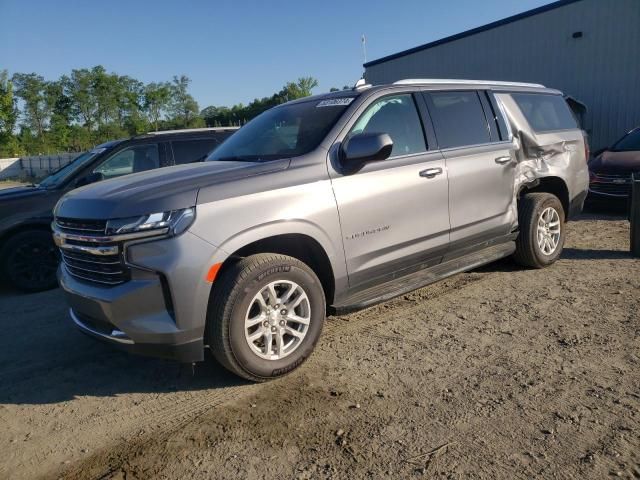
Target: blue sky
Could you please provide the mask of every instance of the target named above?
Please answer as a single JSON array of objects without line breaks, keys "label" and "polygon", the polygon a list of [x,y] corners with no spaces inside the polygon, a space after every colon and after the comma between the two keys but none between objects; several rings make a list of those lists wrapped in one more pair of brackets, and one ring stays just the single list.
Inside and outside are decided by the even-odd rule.
[{"label": "blue sky", "polygon": [[0,68],[15,72],[36,72],[48,79],[54,79],[74,69],[102,64],[110,71],[132,76],[144,82],[170,80],[173,75],[187,74],[192,80],[191,92],[202,108],[209,105],[229,105],[272,94],[288,81],[303,76],[313,76],[319,80],[318,92],[328,91],[332,86],[352,85],[362,74],[363,57],[360,39],[363,33],[367,37],[368,61],[546,4],[549,0],[451,0],[361,1],[353,0],[312,2],[283,0],[266,1],[132,0],[87,1],[59,0],[0,0]]}]

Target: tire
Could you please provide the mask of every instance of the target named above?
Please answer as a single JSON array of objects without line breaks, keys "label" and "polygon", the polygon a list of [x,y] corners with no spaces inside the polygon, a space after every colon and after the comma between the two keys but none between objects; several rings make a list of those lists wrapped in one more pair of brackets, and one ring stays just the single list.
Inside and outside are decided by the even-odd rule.
[{"label": "tire", "polygon": [[0,252],[0,270],[2,277],[9,285],[26,292],[35,292],[47,290],[57,287],[56,273],[59,262],[59,254],[52,238],[52,234],[44,230],[33,230],[20,231],[6,240]]},{"label": "tire", "polygon": [[[518,208],[520,232],[516,242],[516,251],[514,255],[515,261],[521,265],[534,268],[544,268],[554,263],[561,255],[566,236],[565,223],[565,214],[562,204],[558,198],[552,194],[541,192],[523,194],[519,202]],[[542,229],[542,246],[538,239],[539,221]],[[549,230],[544,231],[545,225],[549,225]],[[546,236],[548,243],[543,243]],[[556,222],[558,230],[556,234]],[[545,214],[545,218],[540,217]],[[551,249],[554,244],[555,248]]]},{"label": "tire", "polygon": [[[292,257],[276,254],[258,254],[243,258],[223,271],[215,282],[209,305],[206,334],[211,351],[218,362],[233,373],[250,381],[259,382],[283,376],[301,365],[311,354],[320,336],[325,318],[326,306],[323,288],[315,273],[305,264]],[[277,301],[272,300],[268,285],[272,285]],[[285,299],[285,303],[279,304],[280,299]],[[294,317],[307,323],[299,323]],[[258,324],[248,327],[258,320]]]}]

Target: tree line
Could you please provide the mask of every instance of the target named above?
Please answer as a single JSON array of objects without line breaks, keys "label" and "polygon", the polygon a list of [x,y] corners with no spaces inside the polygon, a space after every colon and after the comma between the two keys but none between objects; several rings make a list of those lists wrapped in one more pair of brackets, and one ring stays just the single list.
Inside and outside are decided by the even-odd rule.
[{"label": "tree line", "polygon": [[126,137],[154,130],[241,125],[272,106],[309,95],[318,84],[317,79],[306,77],[285,84],[282,89],[271,96],[253,100],[247,105],[239,104],[232,106],[209,106],[200,111],[198,103],[189,92],[190,78],[184,75],[174,76],[171,81],[144,83],[129,76],[110,73],[101,65],[91,68],[77,69],[52,82],[35,73],[16,73],[10,76],[6,70],[0,72],[0,157],[83,151],[107,140]]}]

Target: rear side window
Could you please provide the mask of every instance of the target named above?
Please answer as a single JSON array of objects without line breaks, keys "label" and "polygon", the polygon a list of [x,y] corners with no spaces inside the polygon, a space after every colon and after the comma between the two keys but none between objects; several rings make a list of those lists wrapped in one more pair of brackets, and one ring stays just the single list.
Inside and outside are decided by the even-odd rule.
[{"label": "rear side window", "polygon": [[563,97],[559,95],[545,94],[527,94],[515,93],[511,95],[515,101],[527,120],[530,126],[537,132],[546,132],[558,130],[574,129],[579,128],[577,122],[570,109]]},{"label": "rear side window", "polygon": [[207,156],[219,143],[214,139],[195,139],[193,140],[181,140],[172,142],[172,146],[175,162],[176,165],[190,163],[204,160]]},{"label": "rear side window", "polygon": [[438,142],[440,148],[450,148],[489,143],[491,140],[486,118],[477,91],[448,91],[446,92],[432,92],[425,95]]}]

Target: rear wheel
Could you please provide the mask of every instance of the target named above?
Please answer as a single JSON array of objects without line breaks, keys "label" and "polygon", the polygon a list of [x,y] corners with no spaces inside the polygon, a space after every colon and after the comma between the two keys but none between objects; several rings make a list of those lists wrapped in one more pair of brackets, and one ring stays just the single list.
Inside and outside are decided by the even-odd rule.
[{"label": "rear wheel", "polygon": [[536,192],[523,195],[518,204],[520,233],[516,242],[516,251],[513,256],[517,262],[522,265],[535,268],[543,268],[555,262],[561,255],[565,240],[565,214],[560,200],[552,194],[541,192]]},{"label": "rear wheel", "polygon": [[18,233],[10,237],[5,243],[0,254],[0,268],[3,277],[9,285],[24,291],[35,292],[57,287],[56,273],[59,261],[59,255],[50,233],[43,230],[26,230]]},{"label": "rear wheel", "polygon": [[207,334],[210,347],[215,358],[225,367],[236,374],[251,381],[263,381],[284,375],[301,365],[312,352],[319,338],[325,318],[325,298],[321,283],[309,267],[295,258],[274,254],[257,254],[242,259],[224,271],[216,281],[211,299],[207,323]]}]

